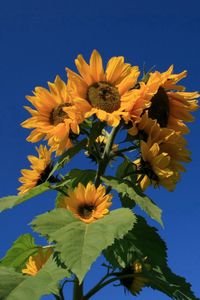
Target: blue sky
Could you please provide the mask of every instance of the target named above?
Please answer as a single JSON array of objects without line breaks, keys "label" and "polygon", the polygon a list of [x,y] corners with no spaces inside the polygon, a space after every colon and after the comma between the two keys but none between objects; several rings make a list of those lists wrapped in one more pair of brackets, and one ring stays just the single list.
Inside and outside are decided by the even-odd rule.
[{"label": "blue sky", "polygon": [[[22,107],[27,104],[25,95],[30,95],[35,86],[46,86],[46,81],[53,81],[57,73],[65,78],[65,66],[74,69],[74,60],[79,53],[83,54],[87,59],[94,48],[100,51],[105,61],[112,56],[121,55],[125,56],[126,61],[141,66],[146,63],[147,69],[154,65],[161,71],[165,71],[173,62],[176,73],[187,68],[189,75],[184,82],[187,87],[188,91],[199,90],[200,82],[199,72],[200,66],[200,41],[199,37],[200,25],[200,4],[198,0],[184,1],[137,1],[133,0],[115,1],[89,1],[45,0],[39,1],[9,0],[1,3],[0,18],[0,89],[1,103],[0,136],[1,150],[0,161],[1,168],[0,177],[0,195],[3,196],[16,193],[21,169],[29,166],[25,156],[35,153],[33,145],[25,141],[28,131],[20,127],[20,123],[29,116]],[[200,296],[199,278],[200,260],[200,240],[199,235],[200,217],[200,202],[198,198],[199,178],[199,123],[200,113],[196,112],[196,123],[190,124],[191,133],[188,137],[189,147],[192,152],[192,162],[187,167],[187,173],[183,174],[181,182],[177,186],[175,192],[170,193],[162,189],[154,191],[149,189],[148,193],[160,206],[164,212],[165,229],[160,229],[160,233],[166,241],[168,245],[169,264],[175,273],[185,276],[193,285],[193,290]],[[31,231],[27,225],[35,215],[42,213],[49,209],[53,208],[54,194],[50,193],[31,200],[12,210],[2,213],[0,217],[0,237],[2,241],[0,248],[0,256],[3,256],[12,243],[19,235]],[[92,299],[96,300],[109,299],[111,295],[115,300],[132,299],[131,295],[124,296],[122,288],[116,288],[108,287]],[[142,300],[164,300],[169,298],[158,293],[145,289],[138,298]],[[100,272],[96,264],[88,275],[88,281],[94,282]],[[71,168],[79,166],[80,162],[72,163]],[[43,299],[54,299],[50,296]],[[150,224],[157,225],[151,221]]]}]

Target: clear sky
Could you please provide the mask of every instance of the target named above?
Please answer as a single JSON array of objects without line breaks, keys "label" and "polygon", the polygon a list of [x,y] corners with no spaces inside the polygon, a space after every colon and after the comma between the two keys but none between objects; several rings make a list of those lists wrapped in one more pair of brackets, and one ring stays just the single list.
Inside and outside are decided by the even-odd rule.
[{"label": "clear sky", "polygon": [[[20,175],[20,169],[29,167],[26,155],[35,154],[34,145],[25,141],[29,131],[20,127],[20,123],[29,116],[22,106],[28,103],[25,99],[25,95],[30,95],[35,86],[46,86],[46,81],[53,81],[57,73],[65,78],[65,66],[74,69],[74,60],[79,53],[83,54],[87,59],[94,48],[100,51],[105,61],[111,56],[124,55],[127,62],[141,66],[145,63],[148,69],[155,64],[158,70],[165,71],[173,62],[176,73],[186,68],[189,74],[184,83],[189,91],[199,90],[200,84],[199,72],[200,68],[200,4],[199,0],[166,1],[104,0],[99,1],[39,0],[30,1],[20,0],[1,1],[0,20],[0,88],[1,106],[0,129],[0,163],[1,167],[0,178],[0,196],[15,194],[19,184],[17,180]],[[193,290],[200,296],[199,276],[200,264],[200,238],[199,234],[200,220],[199,179],[200,162],[199,157],[199,127],[200,113],[196,112],[196,122],[190,125],[191,133],[188,137],[189,147],[192,152],[192,162],[187,167],[187,173],[183,174],[182,179],[173,194],[162,189],[148,192],[163,210],[165,229],[158,229],[168,245],[169,264],[174,272],[187,278],[193,285]],[[34,199],[0,215],[0,236],[1,240],[0,255],[2,257],[15,239],[22,233],[32,232],[27,224],[32,220],[34,216],[54,207],[54,194],[48,193]],[[132,299],[131,295],[124,295],[122,287],[113,288],[110,286],[93,298],[94,300],[111,299],[111,295],[114,300]],[[169,298],[149,289],[145,289],[137,299],[144,300],[164,300]],[[94,282],[101,275],[96,263],[88,275],[88,281]],[[71,167],[78,167],[82,161],[72,163]],[[152,225],[157,226],[155,222],[149,221]],[[54,299],[49,296],[43,299]]]}]

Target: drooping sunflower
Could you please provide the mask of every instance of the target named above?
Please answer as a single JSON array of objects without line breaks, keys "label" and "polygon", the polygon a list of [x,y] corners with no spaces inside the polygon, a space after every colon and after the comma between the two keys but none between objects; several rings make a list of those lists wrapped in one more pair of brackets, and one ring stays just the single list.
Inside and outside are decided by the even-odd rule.
[{"label": "drooping sunflower", "polygon": [[[60,155],[67,148],[71,147],[72,143],[70,137],[70,133],[79,134],[79,125],[84,119],[83,115],[80,111],[76,104],[70,99],[69,94],[69,85],[62,81],[60,77],[56,76],[54,83],[48,82],[49,90],[42,87],[36,87],[34,93],[33,91],[34,96],[27,96],[27,98],[30,102],[35,108],[35,109],[25,106],[26,110],[33,116],[20,124],[24,127],[29,129],[34,127],[34,129],[28,137],[27,140],[31,142],[37,142],[42,139],[48,140],[48,144],[57,155]],[[84,110],[84,102],[82,105],[82,110]]]},{"label": "drooping sunflower", "polygon": [[152,144],[141,141],[140,145],[141,147],[141,158],[134,161],[138,172],[138,181],[140,186],[144,191],[151,183],[155,188],[161,185],[165,187],[168,191],[173,191],[180,177],[178,170],[174,168],[174,164],[172,163],[170,155],[168,153],[160,151],[159,143]]},{"label": "drooping sunflower", "polygon": [[152,86],[156,91],[151,99],[151,105],[148,109],[148,114],[150,118],[157,120],[161,127],[167,127],[183,133],[184,134],[189,132],[188,128],[184,122],[190,122],[194,120],[194,117],[189,113],[198,109],[197,99],[200,95],[198,92],[185,92],[185,87],[177,84],[181,79],[187,76],[186,70],[178,74],[172,74],[173,70],[173,66],[170,66],[166,72],[161,73],[157,71],[153,73],[150,73],[146,86],[150,88],[150,90]]},{"label": "drooping sunflower", "polygon": [[26,264],[26,268],[22,269],[22,273],[25,274],[32,276],[36,276],[39,271],[45,264],[53,252],[52,248],[45,249],[39,248],[39,250],[37,254],[33,256],[30,256],[28,261]]},{"label": "drooping sunflower", "polygon": [[141,263],[137,262],[134,262],[134,264],[130,266],[125,268],[121,273],[122,277],[124,274],[124,276],[133,275],[133,277],[127,278],[129,277],[120,279],[121,284],[125,286],[133,295],[137,295],[142,289],[144,287],[147,285],[149,280],[147,278],[146,279],[142,273],[142,267]]},{"label": "drooping sunflower", "polygon": [[91,223],[101,218],[105,215],[109,213],[109,208],[111,205],[112,194],[106,194],[106,189],[104,186],[100,185],[96,188],[92,182],[89,182],[86,187],[83,184],[79,183],[77,187],[73,190],[68,190],[68,196],[62,197],[57,207],[65,208],[73,212],[75,216],[79,218],[82,221],[86,223]]},{"label": "drooping sunflower", "polygon": [[26,169],[21,170],[21,174],[24,175],[18,179],[23,184],[18,188],[19,192],[18,194],[21,195],[27,192],[33,188],[34,187],[46,181],[52,169],[52,165],[51,160],[52,151],[48,150],[46,146],[40,145],[38,149],[38,147],[36,147],[37,154],[38,152],[38,157],[31,155],[28,156],[28,160],[29,160],[31,164],[30,168],[32,170]]},{"label": "drooping sunflower", "polygon": [[[142,116],[140,121],[133,127],[128,130],[129,134],[134,136],[138,136],[139,139],[151,144],[156,143],[160,146],[160,152],[164,152],[169,154],[172,160],[186,162],[191,162],[190,155],[190,151],[186,147],[187,143],[181,133],[169,128],[161,128],[160,124],[154,119],[148,118],[148,113],[146,110]],[[183,166],[181,170],[184,170]]]},{"label": "drooping sunflower", "polygon": [[139,70],[137,66],[132,67],[130,64],[124,62],[124,57],[121,56],[117,57],[113,57],[109,60],[104,72],[104,70],[101,56],[95,49],[90,57],[90,61],[89,65],[80,54],[75,61],[75,63],[80,74],[79,75],[67,68],[67,72],[70,84],[72,86],[71,93],[72,97],[83,104],[83,99],[87,108],[87,112],[84,116],[89,117],[95,114],[102,121],[106,121],[108,125],[116,127],[119,123],[122,117],[127,121],[131,120],[136,122],[140,117],[142,111],[149,105],[149,101],[141,97],[141,90],[135,88],[139,74]]}]

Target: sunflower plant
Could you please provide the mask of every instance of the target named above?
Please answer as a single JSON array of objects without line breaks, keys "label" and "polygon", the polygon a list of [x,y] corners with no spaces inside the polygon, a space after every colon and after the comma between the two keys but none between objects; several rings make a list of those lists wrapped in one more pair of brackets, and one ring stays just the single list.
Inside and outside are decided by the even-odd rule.
[{"label": "sunflower plant", "polygon": [[[42,245],[37,245],[31,234],[23,234],[18,238],[0,261],[0,299],[16,300],[39,299],[44,295],[52,294],[56,299],[64,300],[69,282],[73,284],[73,300],[91,300],[95,294],[109,284],[114,283],[122,286],[134,296],[138,295],[145,286],[164,292],[170,298],[180,300],[194,300],[198,299],[194,294],[189,283],[182,277],[173,273],[167,262],[167,248],[156,228],[149,225],[144,216],[135,213],[135,207],[139,206],[147,216],[162,225],[162,210],[144,193],[149,186],[156,189],[161,186],[171,192],[175,189],[181,175],[185,170],[185,164],[191,160],[185,136],[189,131],[186,123],[194,120],[191,113],[198,108],[197,100],[200,96],[199,92],[186,92],[184,86],[178,84],[187,74],[186,70],[178,74],[173,73],[173,65],[166,72],[152,71],[140,74],[139,67],[125,62],[122,56],[112,57],[104,68],[100,54],[94,49],[88,64],[80,54],[75,61],[78,72],[66,68],[68,81],[64,81],[57,75],[54,82],[48,82],[48,88],[36,87],[32,95],[26,97],[32,106],[24,106],[31,116],[21,124],[23,128],[32,129],[26,141],[39,144],[36,148],[36,154],[28,156],[30,168],[21,170],[20,184],[17,195],[0,198],[0,211],[6,210],[42,193],[56,191],[55,208],[34,218],[31,223],[31,228],[47,241]],[[105,275],[86,292],[84,288],[85,276],[93,264],[101,254],[105,261],[99,268],[105,269]],[[92,168],[84,169],[70,169],[70,161],[81,155]]]}]

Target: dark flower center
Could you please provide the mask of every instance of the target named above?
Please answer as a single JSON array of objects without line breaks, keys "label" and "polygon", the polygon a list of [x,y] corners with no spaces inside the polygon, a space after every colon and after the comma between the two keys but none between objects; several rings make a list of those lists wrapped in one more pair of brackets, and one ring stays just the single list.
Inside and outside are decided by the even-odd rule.
[{"label": "dark flower center", "polygon": [[160,87],[158,90],[158,91],[153,97],[151,100],[152,103],[149,109],[148,110],[148,114],[150,118],[154,119],[158,120],[157,121],[160,125],[160,127],[167,127],[170,112],[169,101],[168,96],[164,88]]},{"label": "dark flower center", "polygon": [[78,212],[81,217],[85,219],[89,219],[90,218],[92,214],[95,209],[95,206],[94,205],[84,204],[85,205],[81,205],[78,209]]},{"label": "dark flower center", "polygon": [[68,115],[64,110],[63,112],[63,107],[67,107],[72,106],[68,103],[64,103],[62,104],[61,104],[52,110],[50,114],[50,119],[49,117],[50,124],[55,126],[58,125],[58,124],[63,122],[68,116]]},{"label": "dark flower center", "polygon": [[119,109],[120,105],[120,96],[117,88],[108,82],[101,81],[91,85],[88,89],[87,96],[88,101],[90,102],[93,107],[98,108],[107,112],[110,113]]},{"label": "dark flower center", "polygon": [[148,176],[150,180],[158,181],[159,178],[158,177],[154,172],[152,169],[151,164],[149,162],[145,161],[142,158],[141,160],[141,164],[140,168],[142,173],[143,174]]},{"label": "dark flower center", "polygon": [[[48,164],[46,168],[44,170],[40,175],[40,177],[37,182],[36,185],[37,186],[45,182],[47,179],[49,175],[53,168],[53,166],[51,162],[50,164]],[[51,181],[50,179],[49,181]]]}]

